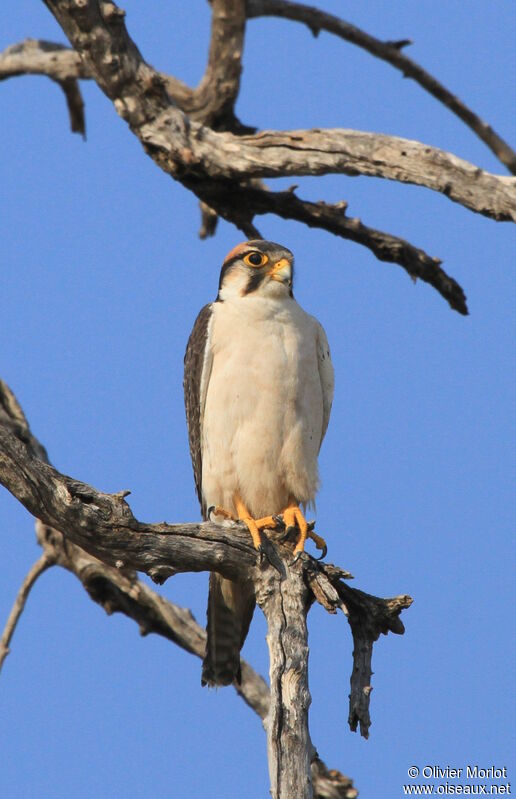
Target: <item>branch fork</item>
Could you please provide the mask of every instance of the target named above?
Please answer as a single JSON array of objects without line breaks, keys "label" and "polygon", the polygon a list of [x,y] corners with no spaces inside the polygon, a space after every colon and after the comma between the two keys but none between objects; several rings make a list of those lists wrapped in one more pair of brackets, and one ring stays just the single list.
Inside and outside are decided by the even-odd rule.
[{"label": "branch fork", "polygon": [[[161,583],[177,572],[210,570],[233,579],[253,579],[258,603],[267,618],[270,659],[270,693],[246,663],[242,665],[242,685],[236,688],[265,721],[273,799],[304,799],[312,796],[312,779],[331,779],[311,744],[308,726],[309,691],[307,613],[315,600],[333,615],[340,609],[348,616],[355,644],[351,679],[350,726],[367,737],[369,725],[370,667],[373,644],[382,632],[404,633],[399,614],[413,602],[407,595],[384,600],[350,587],[346,581],[352,576],[344,569],[316,560],[305,552],[293,559],[293,545],[283,541],[282,531],[268,530],[263,542],[267,557],[259,561],[245,525],[238,523],[146,524],[135,519],[125,499],[126,490],[109,495],[56,471],[46,461],[46,452],[32,434],[18,402],[6,384],[0,381],[0,481],[37,519],[37,534],[45,553],[26,579],[2,640],[4,659],[12,633],[32,584],[42,571],[56,563],[77,574],[92,598],[109,612],[120,611],[136,619],[143,634],[158,632],[201,657],[204,652],[205,635],[188,612],[157,597],[135,577],[139,570]],[[349,782],[338,773],[334,797],[349,797],[355,795]]]},{"label": "branch fork", "polygon": [[23,74],[43,74],[57,81],[65,91],[73,129],[84,133],[85,127],[78,79],[94,79],[159,167],[195,194],[201,203],[201,239],[214,234],[219,215],[253,238],[261,236],[254,223],[254,216],[271,213],[318,228],[366,247],[380,260],[398,264],[412,276],[432,285],[460,314],[468,314],[465,292],[442,268],[441,261],[399,237],[371,228],[340,213],[341,204],[323,206],[270,190],[261,183],[264,178],[335,173],[350,176],[362,175],[424,186],[477,213],[499,221],[516,221],[516,178],[490,174],[451,154],[427,145],[392,136],[341,129],[297,131],[256,131],[238,120],[233,109],[239,94],[246,20],[261,16],[281,17],[306,24],[312,32],[327,31],[381,58],[414,80],[460,118],[485,143],[512,174],[516,174],[516,154],[507,143],[445,87],[401,51],[410,40],[381,41],[350,24],[310,6],[284,0],[212,0],[211,42],[205,74],[194,90],[173,76],[157,71],[145,61],[127,31],[123,12],[112,2],[98,4],[97,0],[44,0],[73,46],[27,40],[0,53],[0,80]]}]

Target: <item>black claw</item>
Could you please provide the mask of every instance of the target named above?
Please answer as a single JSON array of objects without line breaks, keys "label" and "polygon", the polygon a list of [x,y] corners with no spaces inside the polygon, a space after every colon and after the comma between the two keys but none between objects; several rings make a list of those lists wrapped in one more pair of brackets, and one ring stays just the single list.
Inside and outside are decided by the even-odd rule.
[{"label": "black claw", "polygon": [[211,514],[215,509],[215,505],[211,505],[207,510],[207,516],[209,521],[211,521]]},{"label": "black claw", "polygon": [[285,524],[283,519],[282,516],[278,515],[273,515],[272,517],[278,526],[279,529],[285,529]]},{"label": "black claw", "polygon": [[[268,564],[274,568],[283,578],[284,574],[284,568],[281,560],[278,556],[275,549],[269,541],[266,547],[262,545],[257,549],[259,564],[262,568],[266,559]],[[268,547],[269,551],[266,551]]]},{"label": "black claw", "polygon": [[328,550],[327,546],[325,544],[322,550],[322,552],[320,556],[316,558],[317,561],[321,561],[322,560],[326,557]]}]

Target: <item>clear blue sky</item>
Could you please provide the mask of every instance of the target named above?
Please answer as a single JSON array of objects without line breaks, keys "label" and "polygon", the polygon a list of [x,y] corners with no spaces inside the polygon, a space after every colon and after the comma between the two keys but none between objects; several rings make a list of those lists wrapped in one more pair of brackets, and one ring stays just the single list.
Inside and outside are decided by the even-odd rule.
[{"label": "clear blue sky", "polygon": [[[413,284],[399,267],[376,261],[368,250],[269,216],[258,222],[262,235],[291,247],[297,258],[296,299],[325,324],[336,370],[336,400],[321,458],[322,489],[318,499],[318,530],[329,541],[329,559],[352,571],[357,587],[385,596],[409,592],[416,600],[405,616],[406,635],[379,640],[374,657],[371,739],[366,742],[346,728],[352,642],[346,621],[314,608],[310,615],[311,736],[327,764],[352,776],[364,799],[399,797],[410,765],[508,766],[514,783],[514,601],[515,226],[494,223],[424,189],[361,178],[299,179],[301,196],[348,201],[351,215],[404,237],[438,257],[467,290],[471,317],[459,317],[427,284]],[[0,375],[11,385],[56,467],[105,491],[131,490],[132,511],[145,521],[198,519],[182,406],[182,357],[197,310],[215,295],[221,258],[243,236],[224,222],[214,240],[199,242],[196,199],[158,170],[94,84],[84,84],[88,142],[70,133],[61,90],[47,79],[34,77],[0,83],[1,287]],[[0,796],[4,799],[137,799],[194,796],[263,798],[269,794],[264,735],[259,721],[229,688],[213,692],[200,688],[200,662],[157,637],[140,638],[135,623],[117,615],[108,619],[72,576],[56,568],[42,577],[31,597],[0,679]],[[249,23],[239,116],[260,128],[345,127],[396,134],[437,145],[494,172],[505,173],[484,145],[443,107],[391,67],[324,33],[316,40],[302,25],[263,19]],[[435,74],[509,141],[516,142],[514,77],[516,8],[511,1],[325,2],[323,6],[384,39],[413,38],[410,55]],[[163,4],[126,2],[128,28],[149,61],[195,85],[203,72],[209,35],[209,10],[206,2]],[[2,578],[0,585],[0,625],[6,617],[23,576],[38,555],[31,517],[1,488]],[[4,0],[0,14],[1,48],[28,36],[65,41],[42,2]],[[208,575],[185,575],[170,580],[160,591],[204,620]],[[257,612],[244,653],[260,672],[268,672],[264,621]]]}]

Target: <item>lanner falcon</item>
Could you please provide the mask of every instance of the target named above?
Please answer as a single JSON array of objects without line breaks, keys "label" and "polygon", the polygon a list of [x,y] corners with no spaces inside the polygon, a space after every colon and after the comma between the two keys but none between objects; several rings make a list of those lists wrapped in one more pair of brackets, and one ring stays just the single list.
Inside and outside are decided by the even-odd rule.
[{"label": "lanner falcon", "polygon": [[[272,242],[253,240],[237,245],[225,258],[221,271],[217,298],[200,311],[189,339],[185,356],[184,389],[190,449],[197,492],[204,520],[210,517],[241,519],[249,529],[255,548],[260,549],[260,529],[276,526],[274,516],[281,515],[287,528],[298,527],[299,537],[294,552],[302,551],[308,536],[322,549],[325,542],[310,530],[300,507],[313,503],[318,486],[317,456],[328,425],[333,395],[334,377],[326,335],[320,323],[300,307],[292,295],[293,255],[288,249]],[[207,645],[202,674],[202,685],[227,685],[240,678],[240,651],[247,634],[256,602],[251,584],[235,582],[211,573],[208,602]]]}]

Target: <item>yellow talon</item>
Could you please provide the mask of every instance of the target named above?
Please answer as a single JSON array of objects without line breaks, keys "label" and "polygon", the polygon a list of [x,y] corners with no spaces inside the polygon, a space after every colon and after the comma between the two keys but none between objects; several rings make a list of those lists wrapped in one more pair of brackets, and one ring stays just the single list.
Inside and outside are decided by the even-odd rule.
[{"label": "yellow talon", "polygon": [[307,536],[313,540],[317,549],[322,551],[324,554],[320,557],[325,557],[327,550],[327,545],[324,539],[320,536],[316,534],[312,531],[309,531]]},{"label": "yellow talon", "polygon": [[324,539],[316,534],[311,530],[301,510],[297,504],[292,503],[282,513],[284,523],[287,529],[290,527],[298,527],[300,532],[299,538],[293,553],[297,554],[304,551],[305,544],[307,538],[311,538],[314,542],[317,549],[322,550],[324,558],[327,551],[326,543]]},{"label": "yellow talon", "polygon": [[300,533],[294,552],[296,554],[303,551],[308,533],[308,524],[303,514],[298,505],[293,503],[286,508],[283,512],[283,518],[286,528],[298,526]]},{"label": "yellow talon", "polygon": [[261,550],[261,542],[260,529],[271,528],[276,527],[276,522],[272,516],[269,516],[258,519],[254,519],[249,512],[247,508],[238,496],[235,496],[234,503],[238,516],[239,520],[245,523],[251,535],[254,546],[257,550]]},{"label": "yellow talon", "polygon": [[208,511],[208,515],[211,516],[211,514],[222,517],[229,520],[236,520],[231,512],[220,506],[216,505],[209,508]]}]

